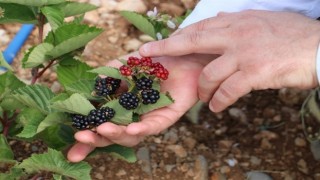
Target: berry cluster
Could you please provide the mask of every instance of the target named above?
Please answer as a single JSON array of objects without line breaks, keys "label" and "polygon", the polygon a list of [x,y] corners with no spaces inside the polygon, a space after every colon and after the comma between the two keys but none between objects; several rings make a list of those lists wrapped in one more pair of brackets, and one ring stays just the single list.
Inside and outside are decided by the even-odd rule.
[{"label": "berry cluster", "polygon": [[95,109],[91,110],[87,116],[82,115],[78,114],[73,114],[71,115],[72,121],[72,125],[77,129],[82,130],[86,129],[90,129],[97,126],[101,125],[101,124],[110,120],[114,117],[115,113],[115,111],[111,108],[107,107],[103,107],[99,109]]},{"label": "berry cluster", "polygon": [[142,71],[147,74],[147,75],[152,76],[152,75],[162,80],[166,80],[168,78],[169,74],[168,70],[167,69],[163,67],[163,65],[158,62],[152,62],[152,59],[149,57],[143,57],[140,59],[136,57],[129,57],[127,63],[127,65],[124,65],[120,67],[120,73],[124,76],[134,76]]},{"label": "berry cluster", "polygon": [[96,95],[101,96],[107,97],[106,96],[114,94],[116,90],[120,87],[121,80],[119,79],[111,78],[113,77],[109,77],[103,78],[99,77],[96,79],[95,86],[95,91]]}]

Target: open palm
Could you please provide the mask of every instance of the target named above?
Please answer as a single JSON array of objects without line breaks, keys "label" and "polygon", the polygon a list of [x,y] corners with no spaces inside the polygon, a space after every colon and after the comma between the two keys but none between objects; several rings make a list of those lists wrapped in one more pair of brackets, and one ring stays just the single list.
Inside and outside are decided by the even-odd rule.
[{"label": "open palm", "polygon": [[[108,122],[97,127],[97,134],[89,130],[80,131],[75,134],[75,137],[78,142],[68,151],[68,159],[73,162],[77,162],[82,160],[92,151],[97,147],[102,147],[114,144],[119,144],[125,146],[133,146],[139,143],[145,136],[157,134],[174,124],[177,120],[195,104],[198,101],[197,90],[198,77],[203,67],[208,61],[213,59],[213,56],[199,55],[187,55],[189,56],[173,57],[168,57],[154,58],[153,61],[159,61],[169,70],[170,74],[168,79],[161,84],[161,91],[168,91],[176,102],[164,108],[158,109],[143,115],[140,122],[131,123],[127,126],[121,126]],[[110,63],[113,66],[119,66],[119,64]]]}]

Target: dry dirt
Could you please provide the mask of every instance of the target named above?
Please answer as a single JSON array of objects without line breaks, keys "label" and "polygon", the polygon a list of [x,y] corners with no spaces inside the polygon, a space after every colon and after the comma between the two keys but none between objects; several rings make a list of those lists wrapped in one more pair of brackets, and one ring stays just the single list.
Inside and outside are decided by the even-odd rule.
[{"label": "dry dirt", "polygon": [[[147,137],[142,143],[135,147],[139,160],[135,163],[130,164],[107,155],[100,155],[86,160],[93,166],[92,179],[112,179],[127,180],[142,179],[165,180],[204,179],[219,180],[228,179],[232,180],[246,179],[246,172],[258,172],[259,177],[264,176],[274,179],[298,180],[307,179],[320,179],[320,163],[314,159],[309,147],[309,143],[304,136],[299,115],[301,105],[308,92],[283,89],[279,90],[270,90],[254,92],[242,98],[232,106],[221,113],[215,114],[209,111],[207,105],[203,106],[199,113],[199,121],[196,125],[190,121],[187,116],[182,117],[175,125],[159,135]],[[87,15],[85,19],[87,23],[99,26],[105,29],[104,33],[88,45],[84,55],[91,66],[103,66],[108,61],[136,50],[147,38],[131,25],[120,17],[116,8],[123,1],[105,0],[92,0],[90,1],[102,7]],[[146,1],[142,2],[148,10],[156,6],[162,12],[166,11],[172,14],[184,12],[186,8],[192,8],[195,4],[191,1],[170,1],[160,0]],[[19,157],[24,157],[33,152],[43,151],[44,147],[40,143],[22,144],[18,142],[11,142]],[[11,38],[19,29],[19,25],[1,25],[0,29],[4,29],[7,36]],[[42,81],[50,85],[55,81],[56,75],[48,73]],[[30,78],[29,72],[18,68],[19,63],[15,62],[17,72],[21,77]],[[33,32],[23,49],[27,48],[36,41],[36,32]],[[1,43],[0,50],[4,49],[8,42]],[[19,54],[18,59],[23,55]]]}]

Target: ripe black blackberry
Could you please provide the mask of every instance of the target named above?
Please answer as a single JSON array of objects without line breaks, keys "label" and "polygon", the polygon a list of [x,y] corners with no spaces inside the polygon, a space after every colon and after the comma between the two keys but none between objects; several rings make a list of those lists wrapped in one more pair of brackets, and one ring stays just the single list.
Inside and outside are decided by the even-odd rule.
[{"label": "ripe black blackberry", "polygon": [[146,77],[141,77],[143,78],[138,79],[135,84],[136,84],[137,89],[139,90],[143,90],[150,89],[152,88],[153,80]]},{"label": "ripe black blackberry", "polygon": [[119,99],[119,102],[121,106],[128,110],[134,109],[138,107],[139,102],[139,98],[134,94],[130,92],[126,92],[122,94],[121,95]]},{"label": "ripe black blackberry", "polygon": [[105,122],[109,121],[110,119],[114,117],[115,113],[115,111],[111,108],[107,107],[103,107],[99,109],[95,109],[91,110],[88,116],[89,123],[95,126],[98,126]]},{"label": "ripe black blackberry", "polygon": [[155,104],[158,100],[160,98],[160,94],[158,90],[150,89],[146,90],[141,91],[141,96],[143,105],[144,104]]},{"label": "ripe black blackberry", "polygon": [[119,79],[117,79],[110,77],[103,78],[99,77],[96,79],[95,86],[95,91],[98,96],[102,96],[106,97],[106,96],[114,94],[116,90],[120,87],[121,80]]},{"label": "ripe black blackberry", "polygon": [[76,129],[81,130],[88,129],[89,127],[89,122],[87,116],[82,115],[78,114],[72,114],[71,116],[73,124],[72,122],[72,127],[73,125]]}]

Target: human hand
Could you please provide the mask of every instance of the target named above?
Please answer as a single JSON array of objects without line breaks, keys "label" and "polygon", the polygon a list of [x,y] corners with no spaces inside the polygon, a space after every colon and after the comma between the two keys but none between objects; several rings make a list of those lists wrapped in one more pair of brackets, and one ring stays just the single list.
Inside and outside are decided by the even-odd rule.
[{"label": "human hand", "polygon": [[286,87],[299,88],[303,89],[312,88],[318,85],[316,74],[316,66],[315,62],[317,49],[320,37],[320,24],[319,22],[297,14],[291,13],[263,11],[255,11],[251,10],[238,13],[221,13],[216,17],[201,21],[183,29],[167,39],[155,42],[147,43],[139,49],[142,56],[179,56],[194,53],[217,54],[222,55],[208,64],[203,70],[200,75],[198,85],[198,92],[200,100],[207,102],[210,101],[209,106],[212,111],[217,112],[221,111],[238,100],[239,98],[253,90],[274,89]]},{"label": "human hand", "polygon": [[[170,57],[154,58],[153,61],[160,61],[169,72],[169,78],[161,84],[161,91],[168,91],[174,99],[174,103],[166,107],[152,111],[142,116],[140,122],[132,123],[127,126],[122,126],[114,124],[110,122],[105,123],[97,127],[97,134],[89,130],[80,131],[75,134],[75,138],[78,142],[68,151],[68,159],[73,162],[77,162],[82,160],[92,151],[97,147],[102,147],[114,144],[119,144],[125,146],[133,146],[139,143],[145,136],[157,134],[159,133],[173,124],[189,109],[198,101],[197,94],[197,84],[198,76],[207,60],[210,61],[215,57],[204,55],[190,55],[183,57]],[[115,61],[108,64],[110,66],[120,66],[121,64]],[[202,61],[197,60],[202,58]]]}]

